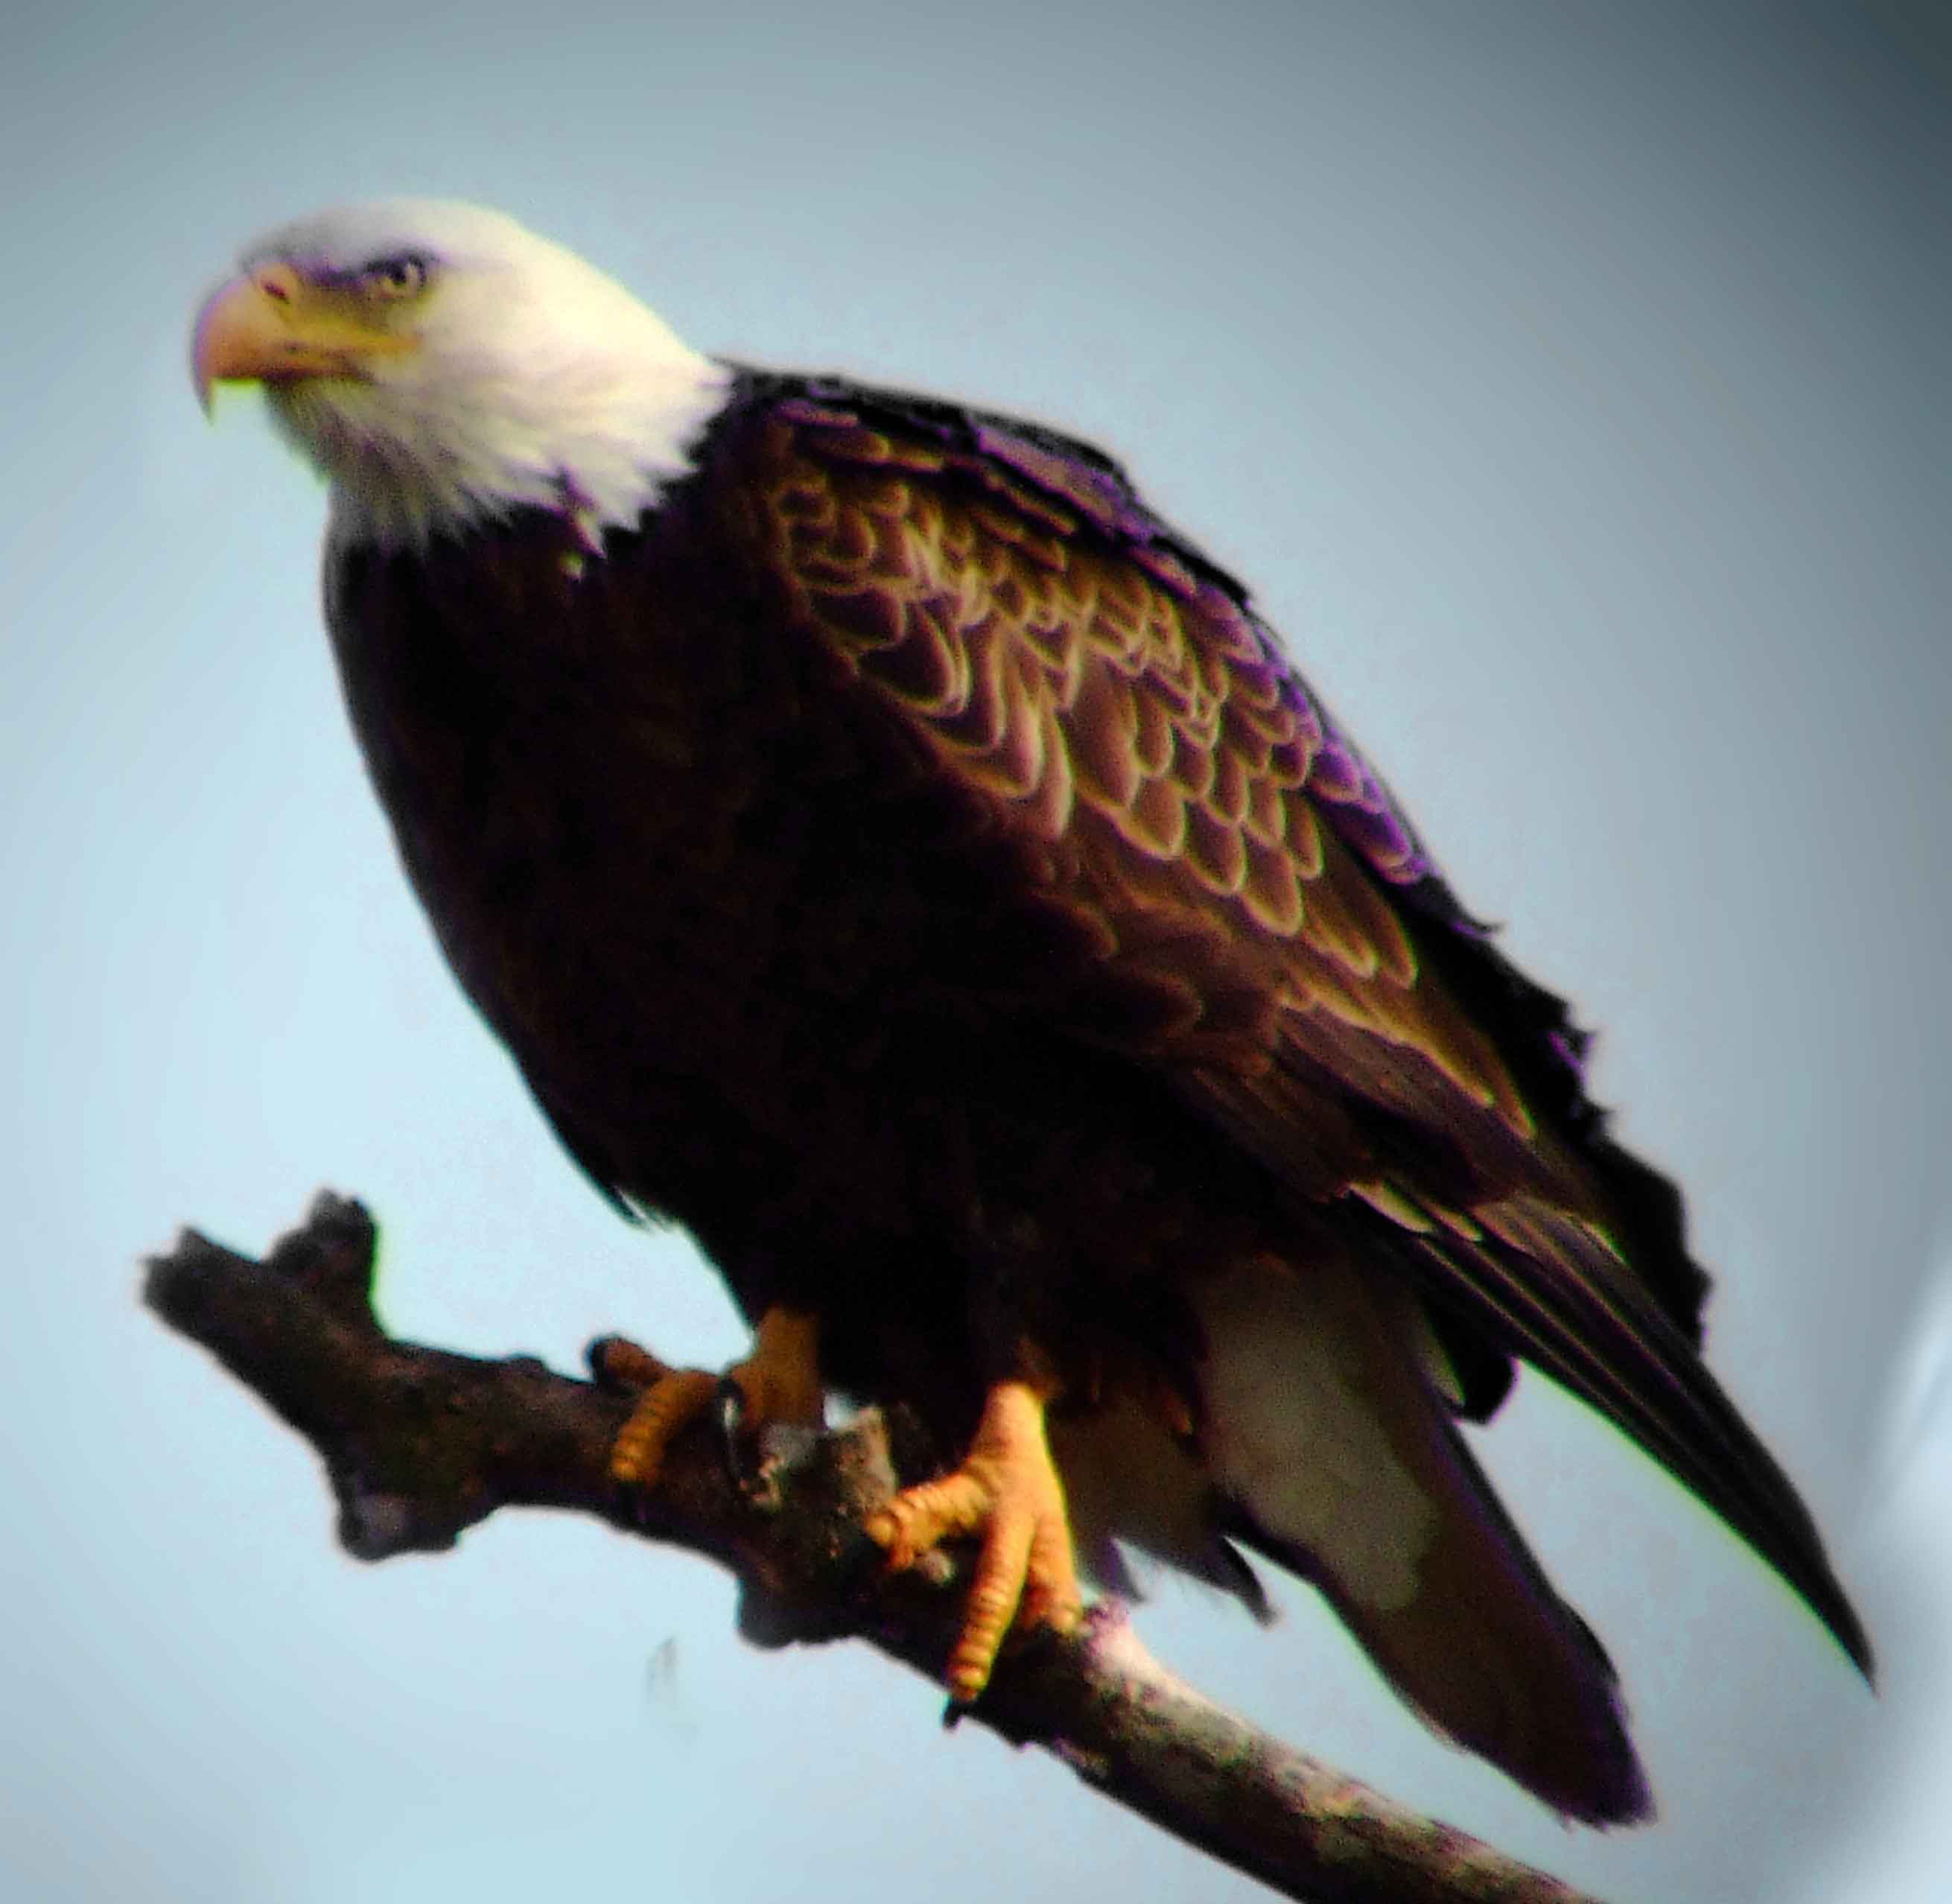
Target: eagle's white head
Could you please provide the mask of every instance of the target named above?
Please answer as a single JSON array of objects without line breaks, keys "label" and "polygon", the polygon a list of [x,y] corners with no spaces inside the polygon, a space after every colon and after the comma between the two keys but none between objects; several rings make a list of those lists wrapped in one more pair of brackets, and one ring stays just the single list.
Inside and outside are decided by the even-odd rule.
[{"label": "eagle's white head", "polygon": [[217,381],[259,381],[280,426],[331,482],[333,538],[400,548],[495,518],[525,504],[561,508],[596,546],[605,528],[632,524],[665,484],[688,468],[687,448],[725,397],[730,373],[687,346],[653,312],[597,269],[501,214],[465,203],[396,199],[339,208],[271,232],[245,251],[239,275],[214,293],[199,315],[193,346],[193,373],[205,405]]}]

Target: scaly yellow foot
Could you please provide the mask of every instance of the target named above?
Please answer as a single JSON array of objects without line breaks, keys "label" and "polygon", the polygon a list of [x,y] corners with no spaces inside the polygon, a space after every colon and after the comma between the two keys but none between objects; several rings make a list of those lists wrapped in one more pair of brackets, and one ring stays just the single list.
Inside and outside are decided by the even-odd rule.
[{"label": "scaly yellow foot", "polygon": [[867,1520],[865,1531],[887,1551],[891,1569],[905,1569],[946,1538],[979,1534],[982,1542],[962,1632],[949,1661],[946,1677],[953,1698],[962,1704],[974,1701],[987,1683],[1002,1643],[1013,1626],[1045,1624],[1068,1631],[1081,1615],[1081,1602],[1062,1489],[1050,1455],[1043,1422],[1046,1396],[1028,1383],[1012,1380],[991,1389],[967,1457],[954,1473],[902,1491]]},{"label": "scaly yellow foot", "polygon": [[612,1446],[608,1472],[617,1483],[649,1489],[655,1485],[671,1439],[712,1404],[723,1379],[737,1385],[744,1402],[742,1432],[755,1435],[768,1423],[783,1423],[818,1427],[823,1420],[823,1392],[818,1370],[817,1318],[776,1305],[761,1316],[751,1355],[718,1376],[702,1370],[670,1368],[633,1344],[613,1339],[603,1346],[605,1374],[643,1390]]}]

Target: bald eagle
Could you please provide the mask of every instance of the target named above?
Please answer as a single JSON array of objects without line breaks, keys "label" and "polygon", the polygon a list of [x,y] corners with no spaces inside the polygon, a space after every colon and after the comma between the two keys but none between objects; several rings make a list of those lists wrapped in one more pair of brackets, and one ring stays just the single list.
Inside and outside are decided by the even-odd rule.
[{"label": "bald eagle", "polygon": [[[975,1536],[980,1555],[949,1685],[973,1699],[1012,1627],[1075,1619],[1084,1574],[1121,1585],[1121,1545],[1155,1554],[1265,1609],[1248,1552],[1312,1583],[1405,1699],[1563,1815],[1606,1824],[1650,1808],[1606,1652],[1544,1577],[1459,1435],[1498,1407],[1522,1358],[1624,1430],[1766,1558],[1868,1673],[1868,1644],[1797,1493],[1702,1364],[1703,1296],[1675,1188],[1613,1141],[1581,1084],[1584,1037],[1456,900],[1406,817],[1228,575],[1148,509],[1117,463],[1053,430],[938,400],[701,356],[609,277],[501,215],[464,205],[397,201],[327,212],[255,243],[196,322],[196,380],[259,382],[278,426],[330,481],[325,611],[352,722],[408,872],[452,966],[574,1160],[623,1210],[668,1215],[692,1232],[755,1330],[737,1380],[752,1420],[818,1421],[827,1389],[912,1405],[959,1458],[953,1471],[902,1493],[868,1529],[899,1567],[949,1537]],[[650,1387],[617,1445],[615,1471],[641,1486],[718,1378],[680,1370]]]}]

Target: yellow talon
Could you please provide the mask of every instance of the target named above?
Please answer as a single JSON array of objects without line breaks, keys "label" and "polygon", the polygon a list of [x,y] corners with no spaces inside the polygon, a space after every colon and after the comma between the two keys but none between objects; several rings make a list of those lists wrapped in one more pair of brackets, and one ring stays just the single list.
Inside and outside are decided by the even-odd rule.
[{"label": "yellow talon", "polygon": [[608,1464],[612,1481],[649,1489],[655,1484],[669,1444],[678,1433],[707,1408],[717,1391],[718,1378],[701,1369],[667,1370],[640,1396],[612,1446]]},{"label": "yellow talon", "polygon": [[946,1676],[952,1696],[962,1705],[974,1701],[987,1683],[1002,1644],[1013,1627],[1046,1624],[1067,1632],[1079,1618],[1082,1605],[1061,1482],[1051,1459],[1043,1424],[1046,1396],[1027,1382],[1009,1380],[991,1389],[966,1458],[954,1473],[904,1490],[868,1518],[865,1530],[887,1551],[890,1569],[904,1570],[946,1538],[980,1535],[981,1545],[962,1631],[948,1662]]},{"label": "yellow talon", "polygon": [[[612,1443],[608,1467],[613,1481],[647,1489],[655,1486],[670,1444],[688,1424],[710,1406],[722,1378],[699,1369],[671,1369],[633,1344],[613,1341],[605,1347],[605,1373],[643,1388],[630,1415]],[[759,1320],[752,1354],[724,1373],[742,1391],[745,1432],[755,1434],[768,1423],[778,1422],[818,1427],[823,1418],[823,1393],[818,1365],[818,1323],[813,1316],[775,1306]]]}]

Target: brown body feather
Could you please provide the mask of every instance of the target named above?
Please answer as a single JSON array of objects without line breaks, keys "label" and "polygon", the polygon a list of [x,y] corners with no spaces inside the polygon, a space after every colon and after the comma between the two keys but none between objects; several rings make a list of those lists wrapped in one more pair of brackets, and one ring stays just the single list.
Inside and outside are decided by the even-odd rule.
[{"label": "brown body feather", "polygon": [[[660,509],[587,561],[568,524],[540,511],[421,553],[343,553],[328,575],[330,618],[353,716],[411,872],[454,966],[575,1155],[606,1189],[687,1224],[751,1316],[782,1300],[818,1310],[834,1380],[920,1405],[953,1439],[1028,1339],[1063,1372],[1073,1415],[1138,1411],[1204,1480],[1206,1529],[1176,1556],[1221,1577],[1209,1534],[1225,1524],[1310,1574],[1416,1703],[1569,1812],[1620,1818],[1644,1803],[1603,1654],[1545,1584],[1457,1445],[1441,1401],[1446,1358],[1398,1340],[1437,1341],[1479,1413],[1502,1393],[1510,1352],[1536,1359],[1666,1461],[1792,1580],[1860,1661],[1864,1643],[1797,1501],[1696,1358],[1702,1277],[1685,1255],[1672,1192],[1609,1142],[1579,1088],[1563,1009],[1506,966],[1454,905],[1380,788],[1290,674],[1236,587],[1146,515],[1109,465],[1060,440],[911,401],[750,377]],[[1378,1423],[1436,1520],[1407,1551],[1428,1574],[1423,1611],[1375,1603],[1296,1530],[1319,1506],[1229,1480],[1224,1452],[1237,1427],[1206,1304],[1244,1264],[1279,1264],[1278,1289],[1351,1288],[1369,1320],[1338,1336],[1352,1402],[1328,1430],[1359,1445]],[[1268,1298],[1272,1339],[1316,1327],[1280,1293]],[[1472,1636],[1487,1663],[1446,1677],[1444,1655]]]}]

